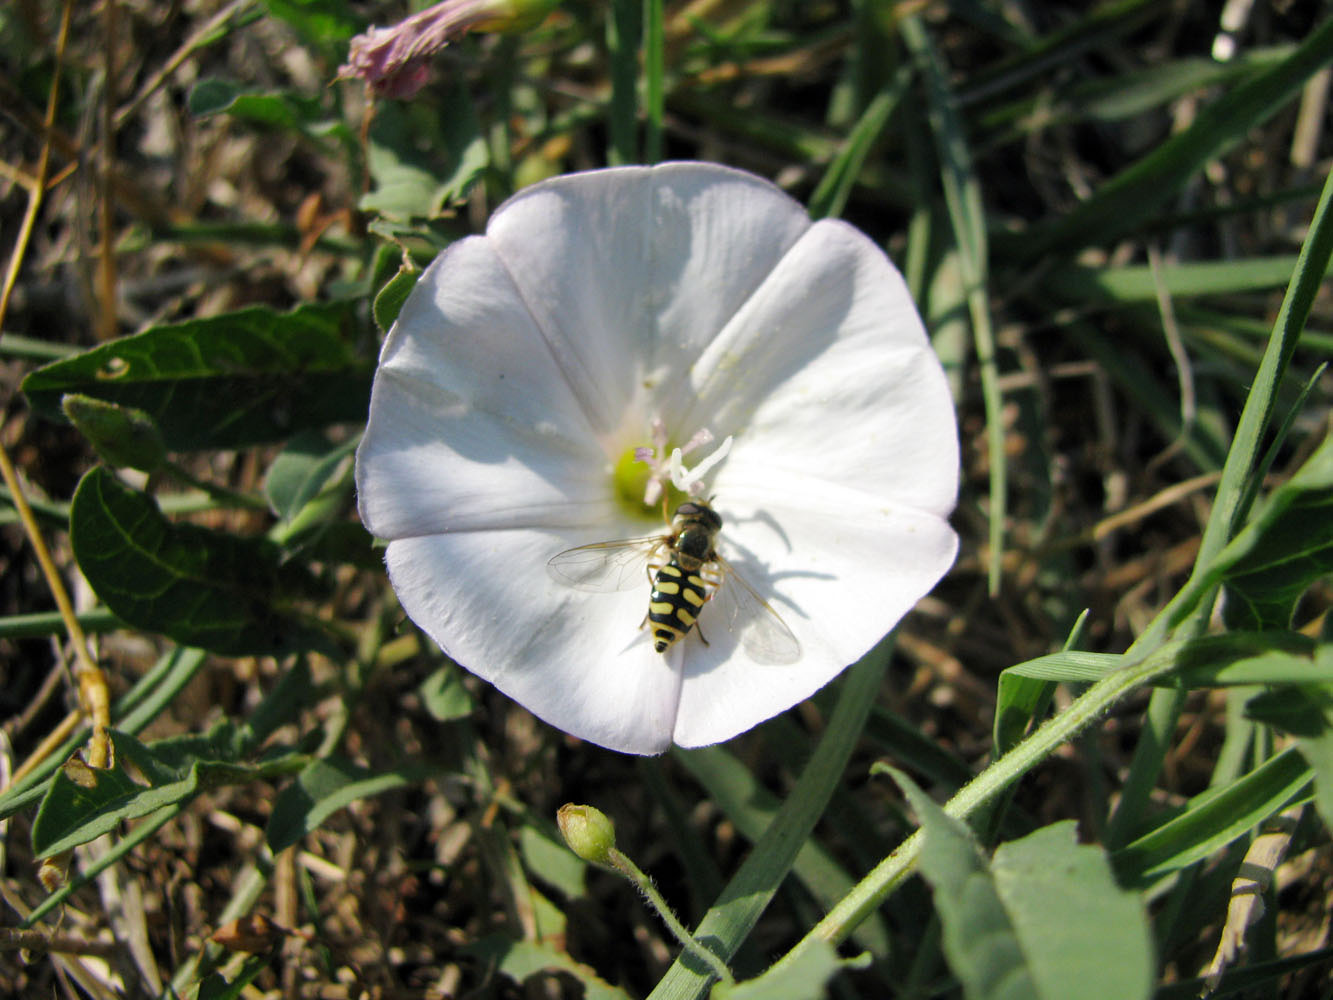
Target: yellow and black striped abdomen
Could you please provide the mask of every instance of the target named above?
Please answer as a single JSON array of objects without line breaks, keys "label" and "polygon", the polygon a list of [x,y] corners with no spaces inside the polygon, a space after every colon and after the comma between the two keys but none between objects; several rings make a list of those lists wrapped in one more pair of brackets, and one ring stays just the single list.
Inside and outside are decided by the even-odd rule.
[{"label": "yellow and black striped abdomen", "polygon": [[677,559],[673,559],[659,569],[654,577],[647,620],[650,625],[656,651],[663,653],[676,641],[686,635],[695,624],[699,611],[707,599],[706,582],[697,572],[688,572],[682,569]]}]

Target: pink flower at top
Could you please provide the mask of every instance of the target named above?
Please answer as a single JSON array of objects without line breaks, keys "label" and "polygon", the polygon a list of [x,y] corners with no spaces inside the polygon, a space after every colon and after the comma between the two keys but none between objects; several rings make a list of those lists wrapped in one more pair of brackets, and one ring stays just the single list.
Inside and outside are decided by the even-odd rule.
[{"label": "pink flower at top", "polygon": [[339,68],[338,79],[364,79],[377,94],[404,99],[414,96],[429,80],[429,58],[455,39],[471,30],[490,31],[522,31],[539,23],[554,6],[554,0],[444,0],[390,27],[372,28],[352,39],[347,62]]}]

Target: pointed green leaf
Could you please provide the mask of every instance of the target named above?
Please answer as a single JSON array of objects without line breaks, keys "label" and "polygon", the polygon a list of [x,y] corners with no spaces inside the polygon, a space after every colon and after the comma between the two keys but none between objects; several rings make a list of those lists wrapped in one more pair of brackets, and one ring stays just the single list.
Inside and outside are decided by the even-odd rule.
[{"label": "pointed green leaf", "polygon": [[60,396],[73,392],[144,411],[159,426],[168,450],[230,448],[283,439],[300,430],[338,423],[364,423],[375,361],[369,351],[360,351],[352,341],[353,318],[349,304],[306,305],[285,314],[258,306],[219,316],[156,327],[106,344],[31,372],[21,386],[35,410],[53,419],[61,419]]},{"label": "pointed green leaf", "polygon": [[318,495],[342,463],[350,457],[359,442],[359,435],[337,443],[331,443],[321,432],[312,430],[294,436],[270,466],[264,481],[264,493],[275,513],[285,521],[290,520]]},{"label": "pointed green leaf", "polygon": [[1189,688],[1219,686],[1333,683],[1333,664],[1314,659],[1316,642],[1300,633],[1284,631],[1263,632],[1234,632],[1166,643],[1144,658],[1131,658],[1124,655],[1069,651],[1043,656],[1008,668],[1001,674],[1001,687],[1009,675],[1053,682],[1092,683],[1120,669],[1139,663],[1171,663],[1172,669],[1160,682],[1166,685]]},{"label": "pointed green leaf", "polygon": [[90,442],[102,460],[110,465],[151,472],[159,468],[166,459],[166,449],[160,432],[149,415],[136,408],[122,406],[75,393],[62,396],[61,407],[66,416]]},{"label": "pointed green leaf", "polygon": [[[434,218],[446,205],[462,200],[490,161],[470,95],[463,85],[453,87],[442,106],[405,106],[390,101],[379,105],[370,132],[367,158],[375,189],[361,198],[360,209],[400,221],[416,218]],[[437,159],[426,156],[422,149],[443,150],[445,155]]]},{"label": "pointed green leaf", "polygon": [[961,980],[967,1000],[1035,1000],[1039,995],[1030,970],[1025,965],[1020,943],[991,876],[988,864],[966,824],[947,815],[903,773],[890,769],[920,821],[924,836],[920,862],[921,872],[933,889],[934,905],[941,921],[943,947],[952,971]]},{"label": "pointed green leaf", "polygon": [[871,957],[865,953],[849,960],[840,957],[833,945],[826,941],[818,940],[797,955],[792,962],[779,970],[772,969],[756,978],[732,984],[718,983],[711,992],[711,1000],[808,1000],[826,995],[828,983],[844,968],[861,969],[871,965]]},{"label": "pointed green leaf", "polygon": [[464,947],[463,952],[496,969],[515,982],[520,984],[536,974],[562,972],[574,977],[582,987],[585,1000],[629,1000],[629,994],[601,979],[593,969],[576,961],[563,951],[547,942],[516,941],[502,934],[492,934]]},{"label": "pointed green leaf", "polygon": [[1211,789],[1191,799],[1186,808],[1113,854],[1112,859],[1122,885],[1144,885],[1205,858],[1241,837],[1281,810],[1309,796],[1312,772],[1296,748],[1288,748],[1263,763],[1253,771],[1226,785]]},{"label": "pointed green leaf", "polygon": [[412,767],[384,772],[373,772],[338,758],[315,760],[301,772],[296,781],[284,788],[275,802],[265,833],[270,849],[276,853],[298,842],[302,836],[314,830],[332,814],[357,800],[413,784],[423,779],[426,773],[422,767]]},{"label": "pointed green leaf", "polygon": [[475,705],[471,695],[464,686],[459,668],[452,665],[445,665],[433,672],[420,686],[419,690],[426,708],[433,718],[442,723],[465,717],[473,711]]},{"label": "pointed green leaf", "polygon": [[1138,896],[1118,888],[1106,856],[1099,846],[1078,844],[1074,822],[1055,823],[997,849],[991,865],[996,888],[1023,944],[1023,951],[1041,998],[1133,998],[1150,996],[1155,976],[1155,964],[1146,914]]},{"label": "pointed green leaf", "polygon": [[[147,746],[128,734],[110,730],[117,762],[115,768],[103,771],[82,766],[73,780],[69,766],[57,775],[42,803],[33,830],[34,851],[41,857],[50,857],[116,829],[120,822],[145,816],[164,807],[184,803],[206,788],[250,781],[290,769],[284,760],[253,766],[238,764],[218,754],[219,747],[227,742],[224,731],[208,736],[193,736],[178,740],[173,748],[158,744]],[[132,764],[150,781],[146,786],[135,782],[122,771],[126,763]]]},{"label": "pointed green leaf", "polygon": [[167,635],[184,645],[197,646],[230,655],[280,654],[302,649],[337,650],[328,635],[312,621],[301,616],[289,607],[293,593],[311,592],[312,582],[303,566],[282,562],[278,546],[262,539],[245,539],[191,525],[168,522],[152,498],[121,483],[111,472],[100,466],[86,473],[72,501],[70,535],[75,556],[92,589],[122,620],[138,628]]},{"label": "pointed green leaf", "polygon": [[[1327,827],[1333,830],[1333,682],[1322,678],[1320,683],[1263,692],[1248,701],[1245,708],[1247,716],[1272,726],[1295,737],[1298,749],[1312,770],[1315,778],[1314,797],[1315,806]],[[1321,645],[1314,662],[1321,667],[1333,669],[1333,642]]]},{"label": "pointed green leaf", "polygon": [[41,858],[55,852],[47,850],[52,845],[57,845],[72,833],[87,828],[87,835],[74,843],[86,842],[114,828],[124,816],[120,807],[144,789],[126,774],[118,761],[115,767],[107,769],[95,769],[73,760],[56,773],[39,807],[33,823],[32,838],[34,853]]},{"label": "pointed green leaf", "polygon": [[1290,480],[1276,489],[1242,532],[1221,552],[1216,565],[1226,586],[1225,619],[1232,629],[1287,629],[1299,599],[1314,581],[1333,571],[1333,435],[1329,436]]},{"label": "pointed green leaf", "polygon": [[992,862],[985,858],[967,826],[948,815],[904,774],[890,769],[921,821],[924,837],[920,863],[922,874],[932,886],[935,906],[941,921],[943,946],[951,968],[962,982],[967,1000],[1132,1000],[1152,994],[1154,964],[1145,913],[1137,898],[1116,888],[1107,859],[1099,848],[1078,845],[1073,822],[1054,824],[998,849]]},{"label": "pointed green leaf", "polygon": [[405,258],[397,273],[380,287],[374,298],[372,312],[377,325],[382,332],[387,332],[394,323],[401,308],[422,273],[409,258]]},{"label": "pointed green leaf", "polygon": [[[157,664],[137,681],[133,688],[119,699],[113,707],[112,718],[117,727],[129,733],[136,733],[159,715],[174,698],[197,674],[206,659],[202,650],[176,647],[162,657]],[[33,769],[26,777],[15,782],[0,795],[0,819],[4,819],[30,805],[43,796],[60,761],[67,759],[89,737],[89,729],[85,727],[74,732],[46,763]]]}]

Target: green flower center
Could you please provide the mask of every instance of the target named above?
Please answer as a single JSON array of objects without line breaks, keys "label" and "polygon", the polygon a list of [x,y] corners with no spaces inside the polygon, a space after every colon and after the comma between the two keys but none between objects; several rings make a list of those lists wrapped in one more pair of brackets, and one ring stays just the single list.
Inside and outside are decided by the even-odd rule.
[{"label": "green flower center", "polygon": [[614,466],[613,473],[614,492],[618,504],[629,516],[641,520],[659,522],[663,519],[663,506],[667,517],[681,503],[688,499],[688,495],[678,489],[668,480],[662,483],[662,494],[654,504],[645,503],[645,496],[654,471],[652,465],[636,458],[636,449],[630,448],[624,452]]}]

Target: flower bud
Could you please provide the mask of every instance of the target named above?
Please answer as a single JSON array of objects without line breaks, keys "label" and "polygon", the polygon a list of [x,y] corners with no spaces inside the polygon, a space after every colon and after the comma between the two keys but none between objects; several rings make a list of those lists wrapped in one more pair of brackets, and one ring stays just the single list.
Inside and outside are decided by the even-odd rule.
[{"label": "flower bud", "polygon": [[70,393],[62,397],[61,405],[68,419],[87,437],[102,460],[113,466],[130,468],[145,472],[155,471],[166,460],[166,449],[161,434],[151,416],[144,411],[83,395]]},{"label": "flower bud", "polygon": [[558,809],[557,820],[560,831],[570,849],[583,860],[605,867],[613,867],[612,855],[615,850],[615,833],[613,823],[605,814],[591,806],[567,804]]},{"label": "flower bud", "polygon": [[528,30],[540,23],[555,6],[555,0],[444,0],[390,27],[372,28],[352,39],[347,62],[338,70],[338,79],[363,78],[377,94],[404,99],[414,96],[429,80],[428,59],[450,42],[470,31],[510,33]]}]

